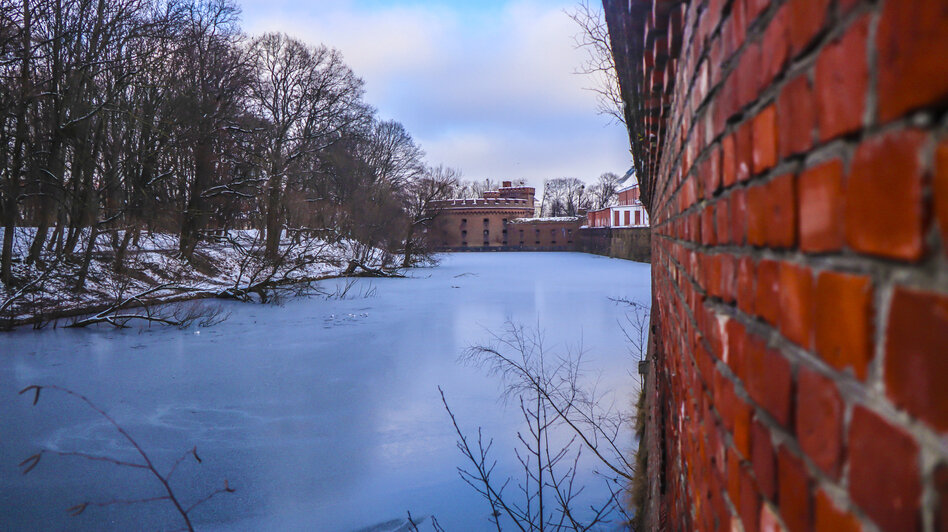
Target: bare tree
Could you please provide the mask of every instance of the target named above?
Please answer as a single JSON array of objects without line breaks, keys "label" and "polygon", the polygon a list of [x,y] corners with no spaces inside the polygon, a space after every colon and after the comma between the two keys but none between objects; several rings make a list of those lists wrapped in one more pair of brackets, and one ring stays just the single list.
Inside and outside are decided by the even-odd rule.
[{"label": "bare tree", "polygon": [[408,183],[404,192],[405,211],[407,215],[407,228],[405,237],[403,267],[408,267],[420,260],[429,259],[436,244],[430,241],[428,231],[441,213],[444,205],[441,201],[449,198],[457,183],[460,172],[455,169],[439,166],[426,169],[423,176]]},{"label": "bare tree", "polygon": [[221,140],[236,119],[251,73],[241,44],[242,38],[238,24],[240,9],[230,0],[200,0],[187,6],[184,30],[177,39],[180,47],[175,55],[176,61],[173,80],[176,91],[172,97],[177,113],[177,123],[183,147],[188,152],[191,168],[180,176],[190,176],[185,187],[187,194],[181,226],[179,248],[185,258],[190,259],[210,215],[205,194],[217,181],[226,180],[216,177],[224,168],[219,162],[222,157]]},{"label": "bare tree", "polygon": [[596,183],[588,188],[589,208],[597,210],[602,209],[611,205],[616,201],[618,189],[618,182],[620,178],[616,173],[608,172],[600,175]]},{"label": "bare tree", "polygon": [[586,192],[586,184],[578,178],[557,178],[545,180],[544,185],[544,191],[541,206],[541,216],[576,216],[580,210],[589,209],[589,197]]},{"label": "bare tree", "polygon": [[[479,429],[476,447],[461,429],[442,392],[442,400],[458,435],[458,447],[473,469],[459,469],[461,477],[488,501],[496,528],[501,529],[500,516],[506,516],[519,530],[585,530],[614,518],[629,520],[621,501],[622,489],[633,479],[635,464],[627,458],[627,450],[622,442],[629,426],[628,417],[608,406],[603,397],[582,385],[581,353],[560,355],[548,352],[544,345],[542,334],[508,322],[500,335],[493,335],[489,343],[468,348],[464,356],[468,362],[484,367],[493,375],[499,376],[506,385],[505,397],[518,403],[527,427],[526,432],[517,433],[521,448],[514,451],[525,475],[518,485],[519,495],[504,493],[512,479],[498,479],[494,473],[495,462],[490,457],[493,440],[485,441]],[[610,495],[599,504],[591,507],[587,516],[580,515],[577,498],[584,488],[576,483],[580,457],[584,451],[591,453],[603,468],[602,477]],[[564,428],[571,437],[564,443],[555,444],[551,432],[556,428]]]},{"label": "bare tree", "polygon": [[252,106],[267,126],[267,144],[261,166],[266,177],[266,254],[271,257],[277,256],[284,221],[283,196],[291,172],[300,168],[299,159],[324,150],[340,139],[343,131],[365,117],[360,102],[363,82],[343,63],[340,52],[323,46],[312,48],[283,34],[269,33],[255,39],[250,47],[255,76],[250,90]]},{"label": "bare tree", "polygon": [[172,477],[184,461],[193,458],[199,465],[202,461],[195,446],[181,455],[166,472],[161,472],[153,460],[139,443],[129,432],[104,410],[95,404],[85,396],[71,390],[54,385],[32,385],[21,390],[19,394],[33,393],[33,405],[37,404],[42,390],[49,390],[67,395],[81,402],[109,423],[134,449],[140,460],[134,461],[117,459],[106,455],[96,455],[80,451],[71,452],[44,449],[19,462],[25,475],[38,466],[43,456],[48,454],[66,457],[77,457],[92,461],[109,463],[121,467],[146,471],[162,485],[162,494],[134,499],[121,499],[105,501],[86,501],[78,503],[67,510],[72,516],[78,516],[91,507],[102,507],[120,505],[135,505],[163,501],[170,503],[181,518],[185,526],[184,530],[193,532],[194,528],[190,516],[192,511],[219,495],[235,491],[225,478],[222,487],[216,489],[190,504],[186,504],[175,492],[171,484]]},{"label": "bare tree", "polygon": [[589,76],[592,81],[592,86],[588,88],[597,95],[597,111],[621,124],[625,124],[624,104],[622,99],[610,40],[603,9],[599,3],[594,8],[588,0],[581,0],[572,11],[567,11],[567,15],[580,27],[580,32],[574,37],[576,47],[585,50],[587,54],[585,61],[577,73]]}]

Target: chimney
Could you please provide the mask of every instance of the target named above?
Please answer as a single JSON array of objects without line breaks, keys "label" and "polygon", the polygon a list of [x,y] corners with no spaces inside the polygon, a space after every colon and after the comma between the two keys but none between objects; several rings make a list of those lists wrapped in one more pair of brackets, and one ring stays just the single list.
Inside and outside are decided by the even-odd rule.
[{"label": "chimney", "polygon": [[502,183],[502,187],[508,188],[512,186],[512,182],[510,181],[503,181]]}]

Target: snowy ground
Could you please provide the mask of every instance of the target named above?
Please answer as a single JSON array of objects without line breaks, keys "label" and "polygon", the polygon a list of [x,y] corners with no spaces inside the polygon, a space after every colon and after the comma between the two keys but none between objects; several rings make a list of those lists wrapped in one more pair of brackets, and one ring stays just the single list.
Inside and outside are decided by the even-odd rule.
[{"label": "snowy ground", "polygon": [[[134,507],[91,508],[74,518],[63,510],[79,502],[155,495],[161,486],[140,471],[72,458],[47,456],[32,473],[22,476],[16,464],[40,448],[92,452],[131,458],[130,449],[99,417],[51,391],[44,391],[37,407],[16,392],[29,384],[56,384],[84,393],[114,416],[166,468],[184,451],[195,445],[204,463],[184,463],[172,482],[190,502],[227,480],[238,491],[214,500],[194,514],[198,530],[392,530],[409,510],[415,517],[434,515],[448,531],[489,530],[486,503],[457,477],[456,467],[464,465],[436,388],[441,384],[464,430],[475,431],[479,424],[495,441],[498,475],[518,472],[512,450],[521,419],[514,406],[499,402],[499,384],[479,368],[457,363],[459,353],[508,319],[541,326],[551,348],[585,347],[588,379],[597,379],[619,405],[631,405],[635,389],[634,368],[617,322],[625,310],[608,300],[611,295],[649,302],[649,265],[577,253],[469,253],[446,255],[440,267],[412,270],[410,279],[363,279],[347,299],[306,298],[272,306],[226,303],[232,312],[230,320],[208,329],[22,329],[0,336],[0,530],[104,530],[175,529],[180,524],[162,502]],[[592,499],[605,495],[597,482],[585,493]]]},{"label": "snowy ground", "polygon": [[[179,258],[177,236],[158,233],[142,233],[137,246],[130,247],[126,261],[126,275],[116,275],[112,270],[114,251],[109,234],[98,237],[86,283],[82,290],[74,289],[84,249],[78,248],[72,260],[58,263],[55,272],[5,311],[1,318],[23,320],[38,314],[51,315],[65,311],[113,304],[116,300],[159,285],[173,284],[152,297],[164,300],[190,292],[209,291],[214,292],[248,282],[249,274],[258,270],[267,273],[264,266],[254,262],[246,263],[236,243],[248,248],[262,245],[254,230],[229,232],[231,240],[203,242],[198,246],[194,263],[190,264]],[[332,244],[317,240],[293,247],[289,240],[284,240],[283,249],[290,249],[284,266],[277,273],[277,279],[285,275],[288,280],[312,279],[338,275],[347,267],[349,258],[358,256],[353,244],[345,241]],[[31,280],[39,278],[43,272],[35,266],[29,267],[23,264],[36,228],[19,228],[15,237],[13,277],[19,281],[13,288],[0,285],[0,306]],[[377,252],[369,264],[377,263]],[[0,227],[0,240],[4,231]],[[116,237],[122,239],[122,231]]]}]

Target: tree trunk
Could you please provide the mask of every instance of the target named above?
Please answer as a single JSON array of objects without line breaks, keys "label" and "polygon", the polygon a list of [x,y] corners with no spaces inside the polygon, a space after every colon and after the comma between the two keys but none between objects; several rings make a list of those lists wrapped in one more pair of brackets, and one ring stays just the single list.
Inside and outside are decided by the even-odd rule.
[{"label": "tree trunk", "polygon": [[189,191],[189,197],[183,220],[179,243],[179,249],[186,260],[191,260],[196,246],[200,238],[200,232],[206,224],[207,214],[203,194],[209,186],[214,169],[213,152],[210,139],[205,137],[194,146],[195,168],[195,176]]},{"label": "tree trunk", "polygon": [[121,241],[116,250],[113,265],[113,271],[117,273],[123,272],[125,267],[124,263],[130,241],[132,240],[133,233],[137,233],[137,228],[132,228],[127,228]]},{"label": "tree trunk", "polygon": [[5,285],[9,285],[11,277],[13,245],[18,215],[18,199],[20,192],[20,175],[27,134],[26,122],[29,106],[29,96],[31,41],[31,21],[30,0],[23,0],[23,19],[24,23],[22,39],[23,55],[20,76],[20,97],[16,128],[13,158],[7,181],[7,191],[3,208],[3,217],[4,235],[2,249],[0,256],[0,281]]},{"label": "tree trunk", "polygon": [[282,233],[281,200],[281,187],[280,178],[271,175],[268,185],[268,192],[265,245],[265,254],[268,259],[276,259],[279,253],[279,246]]},{"label": "tree trunk", "polygon": [[91,225],[91,232],[88,244],[85,250],[81,266],[77,278],[75,289],[79,291],[83,289],[88,274],[89,268],[99,232],[98,224],[94,221]]},{"label": "tree trunk", "polygon": [[413,238],[415,227],[414,223],[410,222],[405,242],[404,255],[404,259],[402,265],[405,268],[410,267],[411,263],[411,259],[413,251]]}]

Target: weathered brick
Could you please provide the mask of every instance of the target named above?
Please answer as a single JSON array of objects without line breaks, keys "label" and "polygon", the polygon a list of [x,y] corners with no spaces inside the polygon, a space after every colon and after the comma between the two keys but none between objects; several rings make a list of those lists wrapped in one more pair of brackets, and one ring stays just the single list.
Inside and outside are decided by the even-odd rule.
[{"label": "weathered brick", "polygon": [[791,0],[789,4],[790,10],[790,43],[794,55],[806,48],[823,26],[830,0]]},{"label": "weathered brick", "polygon": [[816,112],[809,80],[805,74],[801,74],[790,81],[781,89],[777,102],[778,142],[780,157],[785,157],[808,150],[813,144],[813,133],[816,122]]},{"label": "weathered brick", "polygon": [[738,108],[743,107],[757,98],[762,84],[762,74],[760,70],[761,52],[761,48],[759,44],[755,43],[750,43],[744,50],[738,61],[738,64],[735,71],[732,75],[736,76],[737,84]]},{"label": "weathered brick", "polygon": [[796,216],[797,212],[796,201],[796,189],[793,174],[786,174],[776,178],[767,185],[768,206],[765,226],[766,242],[771,248],[790,248],[796,244],[796,231],[797,227]]},{"label": "weathered brick", "polygon": [[771,198],[769,197],[767,186],[761,185],[747,189],[747,240],[749,244],[756,246],[763,246],[767,241],[768,224],[767,224],[771,208]]},{"label": "weathered brick", "polygon": [[813,281],[812,273],[809,269],[786,262],[781,262],[779,268],[779,328],[782,334],[790,340],[803,347],[809,349],[812,343],[814,316],[814,304]]},{"label": "weathered brick", "polygon": [[751,461],[761,494],[765,497],[773,501],[776,495],[776,460],[774,450],[769,431],[763,424],[755,420],[752,425],[751,436]]},{"label": "weathered brick", "polygon": [[843,402],[833,381],[807,368],[801,368],[797,376],[797,385],[796,406],[801,415],[796,416],[796,435],[802,449],[824,473],[834,478],[838,478],[840,465],[843,410]]},{"label": "weathered brick", "polygon": [[751,407],[734,393],[731,408],[731,413],[733,417],[733,432],[732,434],[735,447],[743,457],[750,457],[750,429]]},{"label": "weathered brick", "polygon": [[791,532],[805,531],[810,530],[812,505],[810,496],[809,477],[805,467],[801,460],[790,453],[785,447],[781,447],[778,452],[778,502],[782,518]]},{"label": "weathered brick", "polygon": [[749,257],[742,257],[738,265],[737,282],[737,297],[738,307],[744,312],[748,314],[754,314],[755,310],[756,288],[756,267],[753,259]]},{"label": "weathered brick", "polygon": [[779,282],[779,266],[777,262],[770,260],[763,260],[759,262],[757,270],[757,284],[755,309],[758,316],[773,325],[777,325],[780,307],[778,298]]},{"label": "weathered brick", "polygon": [[943,380],[948,373],[948,296],[897,287],[893,296],[887,326],[884,373],[888,395],[898,407],[906,409],[912,415],[922,419],[939,431],[948,432],[948,388]]},{"label": "weathered brick", "polygon": [[745,361],[747,376],[746,387],[751,398],[756,402],[781,425],[785,427],[791,427],[793,377],[790,364],[779,351],[766,348],[762,341],[751,336],[745,348]]},{"label": "weathered brick", "polygon": [[815,85],[817,112],[821,140],[829,139],[858,130],[862,123],[868,86],[868,76],[866,42],[867,42],[869,19],[865,16],[852,25],[839,40],[823,48],[816,62]]},{"label": "weathered brick", "polygon": [[815,515],[814,532],[861,532],[861,527],[858,521],[852,514],[839,509],[823,490],[818,490],[815,499]]},{"label": "weathered brick", "polygon": [[714,211],[711,206],[707,206],[701,211],[702,239],[702,244],[707,245],[714,245],[718,242],[715,235],[714,218]]},{"label": "weathered brick", "polygon": [[775,165],[777,161],[777,152],[778,134],[776,116],[776,108],[773,104],[758,113],[752,120],[752,148],[753,170],[755,174],[762,173]]},{"label": "weathered brick", "polygon": [[919,526],[920,487],[919,450],[914,440],[906,433],[890,424],[873,412],[857,405],[854,410],[849,432],[849,483],[852,500],[884,530],[917,530]]},{"label": "weathered brick", "polygon": [[873,308],[872,283],[868,277],[831,272],[822,272],[817,279],[815,313],[815,337],[816,350],[822,359],[832,366],[840,370],[850,368],[858,379],[865,379],[869,362],[872,356],[872,312]]},{"label": "weathered brick", "polygon": [[840,160],[833,160],[803,171],[798,178],[799,219],[800,248],[807,252],[822,252],[839,250],[843,244],[843,209],[842,164]]},{"label": "weathered brick", "polygon": [[721,199],[714,204],[716,223],[717,239],[719,244],[727,244],[732,242],[729,221],[729,215],[730,209],[727,199]]},{"label": "weathered brick", "polygon": [[[857,251],[897,259],[913,261],[922,257],[924,250],[923,234],[922,179],[919,158],[919,150],[924,138],[923,134],[913,129],[891,133],[865,141],[857,149],[846,189],[845,230],[848,244]],[[898,176],[898,186],[893,186],[893,175]]]},{"label": "weathered brick", "polygon": [[745,468],[741,469],[741,493],[739,510],[744,528],[745,532],[759,532],[760,497],[749,474]]},{"label": "weathered brick", "polygon": [[944,0],[914,0],[901,2],[886,2],[881,15],[876,39],[878,54],[878,97],[880,118],[885,121],[898,117],[910,110],[930,105],[941,105],[948,102],[948,77],[945,73],[945,59],[948,55],[948,5]]},{"label": "weathered brick", "polygon": [[762,60],[761,69],[763,77],[763,85],[766,86],[783,71],[788,58],[790,37],[789,30],[790,8],[787,4],[779,9],[770,22],[763,35],[762,48]]},{"label": "weathered brick", "polygon": [[722,181],[724,187],[728,187],[737,182],[737,165],[735,148],[734,135],[729,135],[722,139],[721,143],[722,151]]},{"label": "weathered brick", "polygon": [[707,183],[705,193],[706,197],[710,198],[720,189],[721,183],[721,162],[720,149],[716,148],[712,150],[707,162]]},{"label": "weathered brick", "polygon": [[935,168],[935,172],[932,185],[934,196],[934,211],[938,221],[942,238],[943,248],[948,254],[948,141],[943,141],[939,145],[936,151]]},{"label": "weathered brick", "polygon": [[720,254],[720,278],[719,295],[726,303],[733,303],[736,298],[736,292],[737,288],[736,284],[737,276],[737,260],[733,255],[727,254]]},{"label": "weathered brick", "polygon": [[748,180],[752,176],[753,148],[753,134],[751,121],[746,121],[739,126],[734,135],[735,140],[736,172],[736,179],[741,182]]},{"label": "weathered brick", "polygon": [[742,245],[747,237],[747,197],[743,190],[735,190],[728,201],[728,205],[731,210],[731,241],[733,244]]}]

